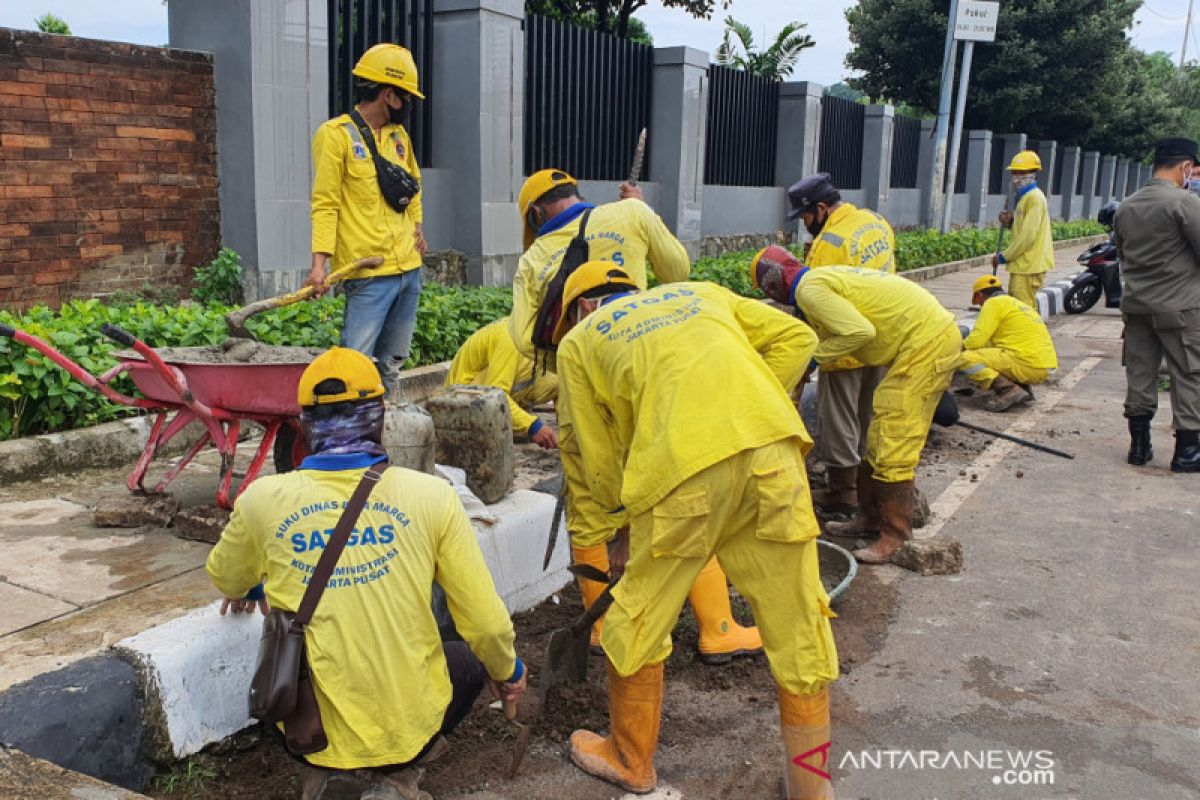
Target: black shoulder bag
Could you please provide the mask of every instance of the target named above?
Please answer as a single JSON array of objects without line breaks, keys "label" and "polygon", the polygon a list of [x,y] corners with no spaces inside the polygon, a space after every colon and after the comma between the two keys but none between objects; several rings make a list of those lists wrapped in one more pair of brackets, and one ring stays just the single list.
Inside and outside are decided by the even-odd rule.
[{"label": "black shoulder bag", "polygon": [[376,145],[374,133],[356,108],[350,114],[352,120],[372,156],[376,169],[377,178],[382,196],[391,208],[400,213],[404,213],[413,199],[420,191],[420,186],[417,180],[403,167],[382,157]]},{"label": "black shoulder bag", "polygon": [[589,260],[589,246],[585,237],[588,220],[592,209],[583,211],[577,233],[570,242],[556,273],[549,283],[544,297],[539,307],[532,335],[532,342],[536,350],[553,352],[558,348],[553,341],[553,333],[563,312],[562,297],[566,281],[575,270]]}]

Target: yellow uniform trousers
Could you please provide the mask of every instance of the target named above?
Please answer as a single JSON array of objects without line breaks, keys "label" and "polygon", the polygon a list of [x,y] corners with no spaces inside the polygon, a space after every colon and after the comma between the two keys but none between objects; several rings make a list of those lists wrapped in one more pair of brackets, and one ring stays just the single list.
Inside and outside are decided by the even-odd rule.
[{"label": "yellow uniform trousers", "polygon": [[834,616],[820,580],[816,536],[819,531],[813,513],[801,444],[793,438],[744,450],[684,480],[650,510],[631,518],[630,558],[624,576],[617,585],[601,639],[605,652],[619,675],[629,677],[647,665],[664,661],[671,652],[670,634],[696,577],[714,553],[737,589],[750,603],[775,680],[789,692],[806,695],[816,693],[838,676],[838,658],[828,618]]},{"label": "yellow uniform trousers", "polygon": [[957,369],[962,372],[973,382],[987,390],[998,375],[1002,375],[1012,381],[1023,384],[1032,385],[1039,384],[1045,381],[1049,374],[1049,369],[1029,365],[1020,360],[1013,352],[999,348],[983,348],[964,351],[958,358]]},{"label": "yellow uniform trousers", "polygon": [[1010,274],[1009,278],[1008,294],[1025,303],[1036,310],[1038,307],[1036,294],[1043,287],[1046,272],[1040,273],[1018,274]]},{"label": "yellow uniform trousers", "polygon": [[940,333],[918,347],[900,350],[875,392],[873,407],[874,416],[869,427],[866,461],[872,466],[874,478],[886,484],[914,480],[915,472],[938,401],[949,384],[961,353],[962,339],[956,323],[952,323]]}]

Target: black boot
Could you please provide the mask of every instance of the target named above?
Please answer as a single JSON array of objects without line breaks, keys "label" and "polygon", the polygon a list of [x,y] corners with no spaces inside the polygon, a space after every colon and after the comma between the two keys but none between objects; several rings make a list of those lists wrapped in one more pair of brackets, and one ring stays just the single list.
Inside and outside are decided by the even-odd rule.
[{"label": "black boot", "polygon": [[1174,456],[1170,465],[1171,471],[1179,473],[1191,473],[1200,472],[1200,431],[1189,431],[1177,430]]},{"label": "black boot", "polygon": [[1131,440],[1127,461],[1133,465],[1143,465],[1152,460],[1153,456],[1150,433],[1150,425],[1151,417],[1147,416],[1128,417],[1128,424]]}]

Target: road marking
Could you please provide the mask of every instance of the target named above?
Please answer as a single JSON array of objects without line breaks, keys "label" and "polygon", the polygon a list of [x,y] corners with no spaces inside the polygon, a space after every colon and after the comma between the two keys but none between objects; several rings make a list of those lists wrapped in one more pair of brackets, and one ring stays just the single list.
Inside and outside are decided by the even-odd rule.
[{"label": "road marking", "polygon": [[[1014,448],[1019,447],[1016,443],[996,438],[965,470],[966,474],[960,475],[945,489],[931,505],[931,520],[925,527],[914,532],[914,539],[927,539],[937,535],[944,526],[989,474]],[[1022,437],[1035,427],[1047,413],[1101,361],[1101,357],[1091,356],[1084,359],[1051,391],[1038,400],[1035,410],[1022,416],[1005,430],[1007,434]]]}]

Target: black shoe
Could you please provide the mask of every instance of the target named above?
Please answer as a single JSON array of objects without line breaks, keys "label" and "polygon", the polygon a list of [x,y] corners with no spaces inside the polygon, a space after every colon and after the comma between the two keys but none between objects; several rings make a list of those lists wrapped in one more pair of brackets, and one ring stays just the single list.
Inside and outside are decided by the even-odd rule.
[{"label": "black shoe", "polygon": [[1177,430],[1176,436],[1175,452],[1170,466],[1171,472],[1184,473],[1193,473],[1200,472],[1200,431],[1187,431]]},{"label": "black shoe", "polygon": [[1128,463],[1132,465],[1144,465],[1153,459],[1153,452],[1150,434],[1150,425],[1151,417],[1147,416],[1128,417],[1128,425],[1131,439],[1131,443],[1127,459]]}]

